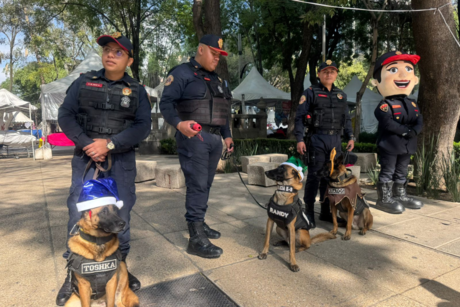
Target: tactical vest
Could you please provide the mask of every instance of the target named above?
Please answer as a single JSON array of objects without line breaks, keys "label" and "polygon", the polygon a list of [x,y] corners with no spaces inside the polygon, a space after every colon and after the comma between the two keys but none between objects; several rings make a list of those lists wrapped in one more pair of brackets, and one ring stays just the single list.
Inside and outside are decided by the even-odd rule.
[{"label": "tactical vest", "polygon": [[178,101],[176,108],[179,116],[183,121],[188,120],[193,120],[203,125],[220,126],[226,126],[230,112],[230,104],[231,94],[228,88],[224,86],[219,80],[211,80],[203,70],[196,68],[190,62],[183,64],[191,69],[194,74],[202,79],[206,85],[206,93],[202,99],[186,99]]},{"label": "tactical vest", "polygon": [[331,92],[328,92],[318,85],[311,86],[314,96],[313,109],[311,112],[313,115],[313,125],[315,133],[321,133],[333,135],[336,134],[342,134],[343,128],[345,124],[347,109],[347,103],[345,99],[345,93],[341,90],[337,88],[333,88]]},{"label": "tactical vest", "polygon": [[[369,208],[369,205],[365,199],[363,194],[357,182],[349,185],[344,186],[340,186],[340,184],[334,183],[329,183],[324,197],[324,202],[327,198],[330,204],[336,205],[338,211],[343,212],[347,212],[347,210],[342,204],[342,199],[347,198],[350,202],[355,211],[354,210],[354,215],[360,215],[366,207]],[[335,184],[332,187],[331,184]]]},{"label": "tactical vest", "polygon": [[283,229],[287,229],[287,225],[291,223],[296,216],[297,218],[295,224],[295,230],[301,229],[305,229],[307,230],[311,229],[311,224],[304,212],[302,204],[298,197],[295,198],[293,203],[289,205],[279,205],[275,203],[272,196],[267,206],[267,213],[270,219],[272,219],[277,225],[279,227]]},{"label": "tactical vest", "polygon": [[[139,83],[135,80],[131,78],[130,83],[118,82],[109,88],[109,83],[105,79],[98,76],[96,71],[92,71],[85,74],[85,77],[81,83],[79,90],[79,106],[77,118],[80,125],[83,129],[84,133],[92,139],[97,138],[107,139],[117,134],[130,127],[135,119],[135,115],[139,105]],[[120,152],[115,149],[112,153]]]},{"label": "tactical vest", "polygon": [[73,291],[79,296],[78,281],[74,274],[76,273],[90,282],[92,291],[91,299],[98,299],[105,295],[107,282],[111,279],[116,272],[119,266],[119,264],[122,258],[121,252],[118,250],[103,261],[98,262],[91,259],[87,259],[80,255],[73,253],[69,255],[67,267],[72,271],[72,281]]}]

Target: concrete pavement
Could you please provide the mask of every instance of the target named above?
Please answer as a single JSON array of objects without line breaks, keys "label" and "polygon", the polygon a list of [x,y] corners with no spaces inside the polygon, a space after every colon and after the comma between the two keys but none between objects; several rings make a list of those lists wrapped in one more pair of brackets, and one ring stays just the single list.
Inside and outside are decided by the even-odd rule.
[{"label": "concrete pavement", "polygon": [[[339,227],[339,238],[312,246],[309,250],[295,255],[301,271],[293,274],[288,267],[288,249],[273,246],[266,261],[257,260],[257,256],[262,248],[266,221],[266,212],[255,205],[236,174],[217,174],[211,193],[206,222],[222,233],[222,238],[213,242],[224,249],[222,258],[209,260],[189,255],[185,252],[188,236],[184,215],[185,188],[177,190],[158,188],[153,180],[136,184],[137,200],[131,218],[132,236],[131,252],[128,261],[129,270],[141,280],[143,287],[200,273],[221,289],[224,293],[240,306],[460,306],[460,204],[448,202],[423,199],[425,207],[418,211],[408,210],[402,215],[392,215],[373,209],[374,227],[366,236],[361,236],[354,230],[350,241],[341,241],[340,236],[345,230]],[[34,161],[30,159],[0,159],[0,185],[3,197],[0,203],[0,272],[0,306],[54,306],[54,300],[65,275],[65,262],[61,256],[65,248],[67,215],[66,200],[70,185],[70,156],[63,155],[48,161]],[[260,202],[267,202],[275,189],[249,186]],[[320,222],[311,235],[331,230],[332,224]],[[167,161],[175,163],[172,157],[148,157],[161,163]],[[376,191],[366,190],[367,198],[372,204],[376,197]],[[273,232],[272,243],[280,239]]]}]

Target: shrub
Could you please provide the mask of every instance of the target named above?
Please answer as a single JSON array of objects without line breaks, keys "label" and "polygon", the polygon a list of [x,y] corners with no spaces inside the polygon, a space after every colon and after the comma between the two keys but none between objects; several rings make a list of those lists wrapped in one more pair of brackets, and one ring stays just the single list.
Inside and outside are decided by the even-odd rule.
[{"label": "shrub", "polygon": [[360,143],[369,143],[376,144],[377,140],[377,133],[373,133],[361,132],[359,135],[359,139]]},{"label": "shrub", "polygon": [[177,148],[175,139],[171,138],[167,139],[160,140],[161,155],[162,154],[176,155],[177,153]]}]

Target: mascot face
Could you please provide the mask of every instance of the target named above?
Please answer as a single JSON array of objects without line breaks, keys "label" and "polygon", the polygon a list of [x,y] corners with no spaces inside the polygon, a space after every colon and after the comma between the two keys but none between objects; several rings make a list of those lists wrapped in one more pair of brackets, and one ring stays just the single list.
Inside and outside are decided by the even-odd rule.
[{"label": "mascot face", "polygon": [[410,95],[413,89],[419,82],[419,78],[415,75],[415,71],[414,66],[411,62],[399,60],[391,62],[383,66],[381,70],[381,81],[374,79],[372,80],[372,84],[377,87],[381,95],[385,97],[396,95]]}]

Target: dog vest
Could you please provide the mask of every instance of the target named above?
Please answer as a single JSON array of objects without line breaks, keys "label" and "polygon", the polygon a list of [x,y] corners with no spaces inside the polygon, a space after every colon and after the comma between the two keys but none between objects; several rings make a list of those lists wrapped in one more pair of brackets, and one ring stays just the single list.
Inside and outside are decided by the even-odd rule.
[{"label": "dog vest", "polygon": [[295,224],[295,230],[302,229],[310,230],[311,224],[304,212],[303,208],[302,203],[296,195],[294,202],[289,205],[279,205],[274,202],[273,196],[267,206],[267,211],[269,218],[273,220],[279,228],[287,229],[287,225],[288,225],[297,217]]},{"label": "dog vest", "polygon": [[369,208],[369,205],[365,199],[357,182],[353,183],[353,184],[345,186],[340,186],[340,183],[330,183],[328,184],[324,199],[328,199],[330,204],[335,205],[340,212],[347,212],[346,208],[343,207],[341,202],[346,197],[350,202],[355,211],[354,210],[354,215],[358,215],[361,214],[365,207]]},{"label": "dog vest", "polygon": [[118,249],[117,251],[108,257],[106,257],[104,261],[95,261],[91,259],[84,258],[83,256],[73,253],[70,254],[68,261],[67,268],[72,271],[72,281],[73,291],[79,296],[78,286],[78,282],[74,274],[77,273],[90,282],[92,291],[91,299],[95,300],[100,298],[105,295],[107,282],[111,279],[116,272],[122,257],[120,250]]}]

